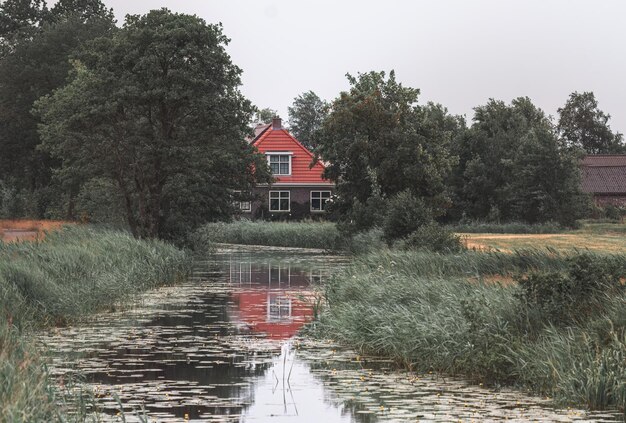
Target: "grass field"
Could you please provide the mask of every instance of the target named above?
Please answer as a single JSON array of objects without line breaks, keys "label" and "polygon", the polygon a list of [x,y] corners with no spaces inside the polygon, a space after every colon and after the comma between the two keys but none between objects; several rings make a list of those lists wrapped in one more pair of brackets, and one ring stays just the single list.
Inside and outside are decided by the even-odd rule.
[{"label": "grass field", "polygon": [[469,249],[492,251],[496,250],[507,252],[523,249],[551,248],[558,250],[588,250],[596,252],[615,253],[626,252],[626,223],[595,223],[585,222],[581,229],[553,234],[504,234],[482,233],[462,233],[462,238]]}]

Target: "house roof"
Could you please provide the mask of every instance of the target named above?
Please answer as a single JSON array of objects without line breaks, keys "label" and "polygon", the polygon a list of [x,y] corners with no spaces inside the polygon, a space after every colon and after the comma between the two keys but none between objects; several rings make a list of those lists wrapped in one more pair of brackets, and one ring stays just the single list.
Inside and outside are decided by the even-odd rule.
[{"label": "house roof", "polygon": [[596,194],[626,194],[626,155],[588,155],[583,158],[581,163],[582,177],[582,185],[583,191]]},{"label": "house roof", "polygon": [[258,123],[254,129],[254,133],[252,137],[245,138],[248,143],[254,143],[271,125],[272,124],[268,124]]},{"label": "house roof", "polygon": [[582,165],[585,166],[602,166],[602,167],[606,166],[610,167],[615,166],[626,166],[626,154],[606,154],[604,155],[589,155],[585,156],[582,160]]},{"label": "house roof", "polygon": [[273,124],[262,127],[259,127],[258,135],[253,139],[251,143],[260,153],[264,154],[268,152],[289,152],[291,154],[291,173],[287,175],[276,175],[274,185],[295,185],[299,184],[318,185],[334,185],[331,181],[323,178],[325,164],[316,158],[314,154],[303,145],[285,129],[282,126],[279,118],[275,118]]}]

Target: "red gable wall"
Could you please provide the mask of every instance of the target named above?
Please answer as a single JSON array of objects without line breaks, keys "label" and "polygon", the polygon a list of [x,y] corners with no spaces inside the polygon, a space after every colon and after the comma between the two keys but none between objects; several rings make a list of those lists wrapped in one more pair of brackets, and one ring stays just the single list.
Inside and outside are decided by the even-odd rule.
[{"label": "red gable wall", "polygon": [[319,161],[311,168],[309,168],[314,156],[309,151],[284,129],[274,129],[270,126],[253,144],[259,152],[264,154],[268,152],[292,152],[292,167],[290,176],[277,176],[275,180],[279,183],[308,183],[331,184],[331,182],[321,177],[325,167]]}]

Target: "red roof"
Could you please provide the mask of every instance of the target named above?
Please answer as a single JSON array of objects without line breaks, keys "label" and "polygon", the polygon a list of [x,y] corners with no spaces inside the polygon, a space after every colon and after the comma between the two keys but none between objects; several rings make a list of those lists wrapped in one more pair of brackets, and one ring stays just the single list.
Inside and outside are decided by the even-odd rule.
[{"label": "red roof", "polygon": [[325,167],[321,161],[317,160],[312,168],[310,164],[314,161],[315,156],[286,130],[282,128],[277,129],[269,125],[260,131],[259,135],[252,142],[260,153],[277,152],[291,153],[291,175],[274,176],[276,180],[275,184],[309,184],[334,185],[330,181],[322,177]]},{"label": "red roof", "polygon": [[582,187],[585,192],[597,194],[626,194],[626,155],[589,155],[584,157],[581,163],[582,175]]}]

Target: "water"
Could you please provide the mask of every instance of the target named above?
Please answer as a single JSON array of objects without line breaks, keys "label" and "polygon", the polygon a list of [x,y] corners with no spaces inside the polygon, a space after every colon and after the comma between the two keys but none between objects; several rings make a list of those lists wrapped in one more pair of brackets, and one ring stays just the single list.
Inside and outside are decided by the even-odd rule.
[{"label": "water", "polygon": [[530,397],[511,390],[492,391],[461,380],[396,371],[388,361],[362,356],[331,342],[294,337],[302,326],[313,319],[324,281],[345,263],[345,258],[298,250],[241,248],[223,249],[218,255],[196,263],[194,274],[185,284],[155,290],[145,294],[135,306],[122,311],[99,315],[79,326],[63,328],[42,336],[42,341],[55,353],[50,371],[61,380],[72,374],[85,375],[82,384],[95,391],[97,416],[104,421],[127,421],[300,422],[459,421],[620,421],[619,415],[608,413],[589,414],[581,410],[559,410],[552,407],[548,399]]}]

